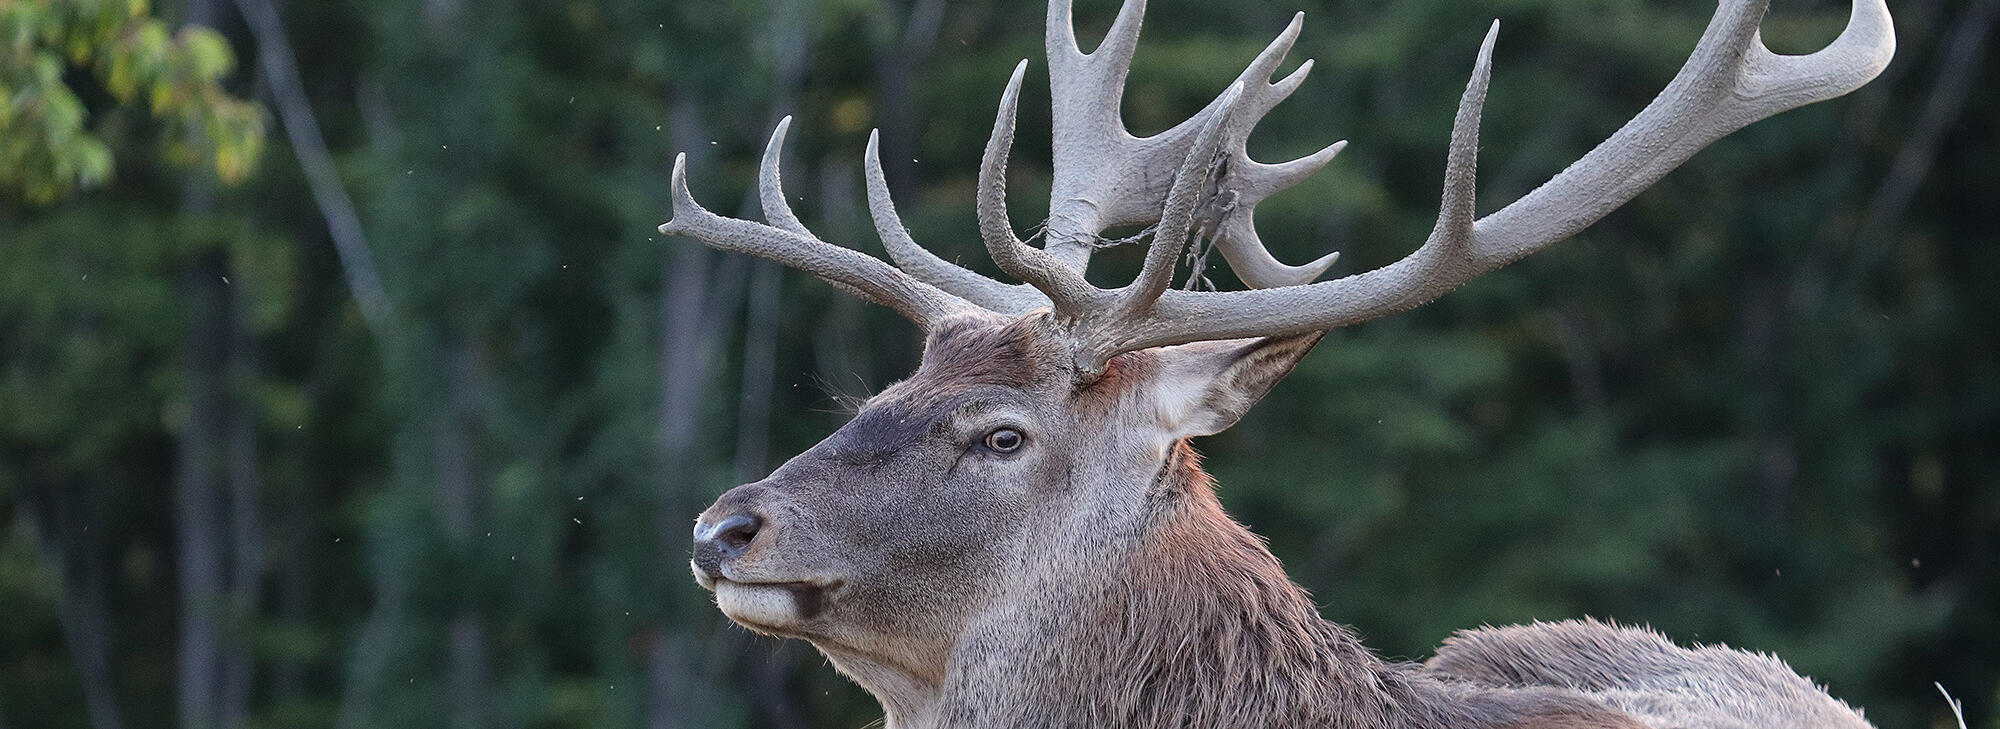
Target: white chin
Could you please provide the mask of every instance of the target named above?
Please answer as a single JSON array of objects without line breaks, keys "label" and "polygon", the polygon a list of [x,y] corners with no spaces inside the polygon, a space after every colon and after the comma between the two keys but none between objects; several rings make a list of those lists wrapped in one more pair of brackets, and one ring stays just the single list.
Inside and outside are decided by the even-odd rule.
[{"label": "white chin", "polygon": [[748,627],[766,629],[782,629],[795,623],[798,618],[798,606],[791,590],[781,586],[749,585],[720,579],[715,585],[716,604],[727,617]]}]

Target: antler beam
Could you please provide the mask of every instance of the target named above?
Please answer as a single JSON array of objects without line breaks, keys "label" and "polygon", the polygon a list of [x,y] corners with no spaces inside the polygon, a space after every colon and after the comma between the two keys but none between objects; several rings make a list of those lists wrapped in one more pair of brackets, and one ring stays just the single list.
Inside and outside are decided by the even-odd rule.
[{"label": "antler beam", "polygon": [[759,256],[813,274],[861,298],[890,307],[928,331],[948,317],[979,309],[965,300],[916,279],[878,259],[819,239],[798,220],[785,200],[777,165],[791,117],[785,117],[777,126],[767,147],[760,170],[760,202],[771,225],[720,216],[698,205],[686,186],[686,153],[677,155],[671,177],[674,218],[658,228],[663,233],[691,236],[716,249]]},{"label": "antler beam", "polygon": [[1477,124],[1486,89],[1497,22],[1484,43],[1457,117],[1447,164],[1444,201],[1438,225],[1426,243],[1408,257],[1379,269],[1306,286],[1226,292],[1165,292],[1142,325],[1097,329],[1079,355],[1079,366],[1089,370],[1123,351],[1203,340],[1299,334],[1366,321],[1420,306],[1482,275],[1567,238],[1617,208],[1720,137],[1779,112],[1846,94],[1875,77],[1894,55],[1893,27],[1884,0],[1855,0],[1847,28],[1828,48],[1806,56],[1779,56],[1763,45],[1757,32],[1769,0],[1724,0],[1689,60],[1663,92],[1630,122],[1571,166],[1523,198],[1482,219],[1472,220]]},{"label": "antler beam", "polygon": [[[1007,216],[1005,175],[1026,63],[1018,64],[1006,86],[979,172],[976,200],[980,235],[996,264],[1026,285],[1002,284],[946,261],[916,245],[894,211],[872,135],[865,155],[871,214],[896,266],[816,238],[787,208],[778,178],[777,161],[789,120],[780,123],[766,151],[759,193],[771,225],[731,219],[705,211],[687,194],[683,157],[676,159],[673,180],[675,218],[660,230],[691,235],[714,247],[772,258],[895,309],[929,329],[943,318],[981,309],[1018,316],[1048,305],[1056,321],[1070,330],[1078,376],[1092,379],[1120,352],[1193,341],[1302,334],[1374,319],[1425,304],[1477,277],[1569,237],[1617,208],[1720,137],[1778,112],[1846,94],[1875,77],[1893,56],[1896,39],[1884,0],[1854,0],[1848,26],[1830,46],[1810,55],[1781,57],[1762,45],[1758,30],[1770,0],[1723,0],[1687,63],[1656,99],[1617,132],[1542,186],[1485,218],[1474,218],[1478,129],[1499,23],[1488,30],[1454,121],[1438,223],[1425,243],[1407,257],[1382,268],[1326,282],[1310,283],[1334,261],[1332,254],[1304,266],[1288,266],[1271,257],[1251,225],[1254,205],[1324,166],[1346,144],[1340,141],[1306,157],[1272,166],[1249,159],[1245,145],[1252,126],[1300,85],[1312,62],[1273,84],[1269,80],[1300,32],[1301,14],[1251,63],[1231,87],[1194,117],[1154,137],[1137,138],[1126,132],[1118,113],[1145,2],[1127,0],[1102,45],[1087,55],[1077,48],[1068,0],[1050,0],[1047,44],[1054,109],[1054,181],[1043,249],[1018,239]],[[1128,224],[1158,224],[1141,273],[1133,283],[1116,290],[1097,289],[1083,277],[1092,250],[1107,227]],[[1175,261],[1194,234],[1208,234],[1251,290],[1222,292],[1170,291]]]},{"label": "antler beam", "polygon": [[[1273,165],[1250,160],[1245,146],[1252,126],[1301,84],[1312,62],[1273,84],[1270,79],[1301,31],[1302,13],[1248,66],[1228,92],[1175,128],[1143,140],[1126,132],[1118,112],[1145,5],[1144,0],[1129,0],[1100,48],[1086,55],[1076,45],[1068,0],[1051,0],[1047,49],[1055,101],[1054,190],[1044,248],[1031,247],[1016,236],[1006,215],[1005,172],[1026,61],[1016,67],[1005,92],[981,170],[977,202],[982,238],[997,265],[1026,284],[1003,284],[940,258],[917,244],[900,221],[881,169],[877,137],[872,135],[864,158],[871,217],[895,266],[818,239],[791,213],[779,185],[778,159],[789,116],[775,130],[760,172],[760,195],[769,225],[716,216],[693,202],[676,161],[675,216],[661,231],[691,235],[714,247],[760,255],[812,273],[855,295],[891,306],[925,326],[938,317],[976,308],[1015,316],[1048,306],[1068,322],[1127,320],[1139,324],[1171,281],[1175,261],[1191,234],[1208,235],[1245,282],[1258,288],[1309,283],[1333,263],[1336,253],[1295,268],[1271,257],[1251,226],[1255,204],[1321,169],[1346,143],[1340,141],[1308,157]],[[1093,287],[1083,277],[1091,251],[1107,226],[1159,223],[1144,274],[1132,285],[1111,292]]]}]

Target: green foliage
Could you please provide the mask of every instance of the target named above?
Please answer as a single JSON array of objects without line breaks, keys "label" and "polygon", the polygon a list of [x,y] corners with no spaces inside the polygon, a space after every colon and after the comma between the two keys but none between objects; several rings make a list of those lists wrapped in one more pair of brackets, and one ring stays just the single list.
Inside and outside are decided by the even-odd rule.
[{"label": "green foliage", "polygon": [[[37,208],[0,207],[0,627],[0,717],[10,726],[88,727],[85,686],[59,612],[94,573],[110,606],[112,693],[133,727],[172,723],[181,594],[173,489],[198,423],[200,325],[220,310],[239,339],[220,402],[245,422],[263,534],[262,598],[225,632],[254,665],[246,726],[638,726],[662,715],[707,727],[866,726],[880,710],[801,645],[763,640],[727,625],[685,574],[686,525],[710,498],[820,439],[846,417],[841,401],[905,375],[917,351],[909,326],[804,276],[784,274],[774,321],[749,322],[756,268],[659,234],[672,153],[690,151],[696,195],[714,209],[754,216],[754,165],[777,113],[795,114],[785,180],[805,221],[827,239],[878,254],[860,202],[859,153],[870,129],[907,123],[913,133],[883,150],[913,235],[946,257],[994,274],[973,232],[973,175],[1006,71],[1023,56],[1040,75],[1041,3],[948,2],[931,49],[900,49],[912,2],[287,2],[291,43],[342,180],[353,196],[394,312],[386,337],[371,336],[350,299],[318,205],[292,165],[254,167],[263,116],[220,90],[244,79],[223,37],[150,18],[143,3],[0,0],[0,185]],[[1938,75],[1943,37],[1970,2],[1896,6],[1903,49],[1889,75],[1850,98],[1781,115],[1722,142],[1585,234],[1410,314],[1336,333],[1239,426],[1201,443],[1232,513],[1255,527],[1333,619],[1355,624],[1382,653],[1420,659],[1454,628],[1593,615],[1780,654],[1888,726],[1947,726],[1932,680],[1965,698],[1971,727],[1994,727],[2000,667],[2000,461],[1988,442],[2000,425],[2000,301],[1991,290],[1996,106],[1975,93],[1888,241],[1855,240]],[[1315,75],[1258,128],[1252,153],[1270,161],[1353,139],[1328,170],[1260,208],[1259,230],[1284,261],[1344,250],[1338,276],[1404,256],[1433,224],[1446,132],[1481,32],[1503,18],[1482,150],[1482,213],[1532,188],[1630,118],[1674,73],[1712,5],[1645,0],[1156,2],[1150,10],[1123,112],[1139,132],[1163,130],[1209,101],[1301,5],[1310,17],[1292,62],[1316,57]],[[1048,188],[1046,94],[1031,80],[1011,177],[1016,227],[1032,227]],[[1825,41],[1847,10],[1839,2],[1781,5],[1764,29],[1774,47],[1803,52]],[[700,393],[684,453],[663,445],[663,385],[693,382]],[[1116,3],[1090,0],[1076,8],[1086,46],[1108,26]],[[1106,283],[1137,267],[1132,249],[1101,251]],[[686,298],[700,336],[665,339]],[[256,175],[257,184],[211,190],[206,173]],[[78,506],[74,531],[52,530],[54,503]],[[479,717],[463,715],[463,676],[474,675]],[[51,542],[99,567],[91,574],[50,555]],[[900,57],[912,75],[907,94],[886,85]],[[760,384],[770,386],[768,425],[755,420]],[[749,346],[761,331],[774,337],[771,360]]]},{"label": "green foliage", "polygon": [[[164,21],[149,16],[146,0],[9,0],[0,6],[0,111],[0,189],[33,204],[48,204],[80,188],[98,187],[111,178],[114,165],[107,134],[121,133],[100,120],[94,124],[88,96],[102,93],[118,106],[142,108],[159,123],[169,158],[180,164],[214,171],[225,183],[238,183],[251,173],[262,150],[266,118],[256,105],[230,96],[221,83],[234,69],[234,52],[214,30],[189,25],[173,33]],[[90,86],[78,87],[70,69],[88,71]]]}]

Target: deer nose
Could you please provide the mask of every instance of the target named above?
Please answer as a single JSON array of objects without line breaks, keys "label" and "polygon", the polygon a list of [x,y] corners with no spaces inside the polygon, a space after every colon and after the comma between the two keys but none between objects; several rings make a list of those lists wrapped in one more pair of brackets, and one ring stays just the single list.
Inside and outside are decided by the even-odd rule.
[{"label": "deer nose", "polygon": [[694,565],[706,576],[712,579],[721,576],[722,563],[736,558],[749,549],[762,525],[761,519],[753,515],[740,513],[730,515],[712,523],[697,522],[694,531]]}]

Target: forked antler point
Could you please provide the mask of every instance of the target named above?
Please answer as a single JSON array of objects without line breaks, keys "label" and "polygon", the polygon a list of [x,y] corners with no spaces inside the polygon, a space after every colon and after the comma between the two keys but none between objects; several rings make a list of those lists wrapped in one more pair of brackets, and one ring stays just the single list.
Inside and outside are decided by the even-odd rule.
[{"label": "forked antler point", "polygon": [[893,202],[880,159],[879,146],[879,130],[872,129],[864,153],[864,175],[871,219],[885,248],[896,265],[914,277],[989,310],[1005,314],[1018,314],[1049,305],[1048,299],[1030,286],[1005,284],[974,272],[937,256],[916,242],[902,222]]}]

